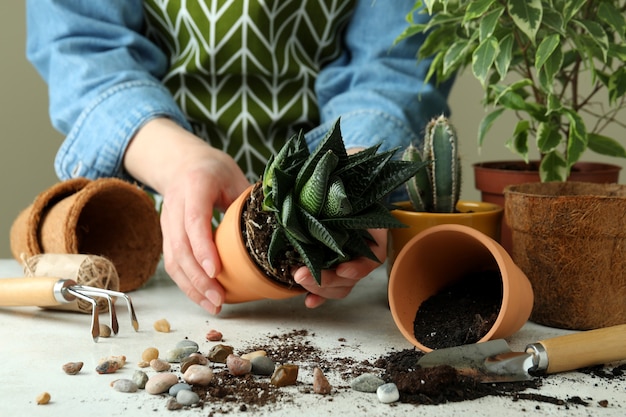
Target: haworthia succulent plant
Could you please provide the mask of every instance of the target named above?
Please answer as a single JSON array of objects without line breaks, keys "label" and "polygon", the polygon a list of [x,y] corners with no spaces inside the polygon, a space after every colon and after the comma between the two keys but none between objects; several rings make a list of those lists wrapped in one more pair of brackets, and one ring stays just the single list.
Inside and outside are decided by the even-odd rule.
[{"label": "haworthia succulent plant", "polygon": [[405,161],[392,159],[396,149],[378,153],[379,144],[348,156],[340,131],[340,120],[333,127],[311,154],[308,149],[302,133],[292,136],[281,150],[268,162],[263,176],[264,210],[274,212],[277,225],[271,240],[268,255],[270,264],[275,264],[278,258],[287,251],[296,251],[302,264],[307,266],[317,281],[321,285],[321,271],[353,258],[363,256],[379,261],[371,250],[368,243],[373,240],[367,229],[406,227],[391,215],[383,201],[387,195],[417,173],[425,164],[419,161]]}]

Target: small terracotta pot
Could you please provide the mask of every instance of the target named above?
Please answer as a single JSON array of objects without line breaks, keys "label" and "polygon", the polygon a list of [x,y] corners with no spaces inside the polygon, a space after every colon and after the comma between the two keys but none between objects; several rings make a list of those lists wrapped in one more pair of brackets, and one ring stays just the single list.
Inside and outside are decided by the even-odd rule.
[{"label": "small terracotta pot", "polygon": [[388,235],[387,268],[388,276],[398,253],[416,235],[430,227],[442,224],[459,224],[468,226],[480,231],[499,242],[500,238],[501,222],[504,210],[502,206],[486,202],[464,201],[462,200],[457,203],[457,213],[445,213],[415,212],[409,201],[394,203],[399,209],[392,210],[391,214],[398,220],[409,227],[405,228],[397,228],[389,229]]},{"label": "small terracotta pot", "polygon": [[414,322],[417,311],[423,302],[449,285],[473,272],[485,270],[498,270],[502,278],[503,297],[498,316],[492,328],[478,342],[511,336],[525,324],[530,316],[533,304],[533,293],[530,282],[522,271],[514,263],[504,248],[491,238],[473,228],[462,225],[444,224],[427,229],[410,240],[398,255],[391,272],[388,291],[389,302],[393,318],[398,328],[407,340],[425,353],[434,350],[420,343],[414,336]]},{"label": "small terracotta pot", "polygon": [[[496,161],[473,164],[476,189],[480,191],[482,201],[493,203],[504,207],[505,203],[504,191],[506,186],[534,182],[540,182],[539,170],[539,161],[532,161],[528,164],[522,161],[514,160],[510,161]],[[578,162],[572,168],[568,181],[576,181],[600,183],[614,183],[618,182],[621,167],[617,165],[592,162]],[[501,244],[510,254],[512,249],[512,233],[503,215],[502,221]]]},{"label": "small terracotta pot", "polygon": [[257,265],[248,252],[242,235],[242,215],[246,201],[250,195],[252,189],[252,185],[234,201],[226,211],[223,218],[215,232],[215,241],[222,265],[221,273],[216,277],[225,290],[225,303],[238,303],[262,299],[282,299],[296,296],[305,292],[301,287],[289,288],[268,277]]},{"label": "small terracotta pot", "polygon": [[125,292],[140,288],[154,273],[161,257],[162,238],[158,213],[154,202],[143,190],[127,182],[112,178],[103,178],[95,180],[78,178],[58,183],[38,195],[32,204],[22,211],[13,223],[10,234],[12,255],[20,262],[23,254],[27,258],[41,254],[88,254],[101,256],[111,261],[116,268],[119,279],[119,290]]}]

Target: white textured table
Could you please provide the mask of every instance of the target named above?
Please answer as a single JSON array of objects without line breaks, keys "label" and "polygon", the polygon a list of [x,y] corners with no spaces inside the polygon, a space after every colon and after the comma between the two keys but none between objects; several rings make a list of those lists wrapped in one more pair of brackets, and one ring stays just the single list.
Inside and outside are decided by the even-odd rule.
[{"label": "white textured table", "polygon": [[[496,416],[564,415],[573,416],[626,416],[626,381],[624,377],[609,380],[579,372],[571,372],[546,378],[541,389],[527,391],[566,400],[575,395],[588,402],[587,406],[573,404],[561,405],[525,400],[514,401],[510,398],[486,397],[477,400],[433,406],[396,403],[392,405],[379,403],[375,394],[360,393],[346,388],[350,381],[342,378],[341,373],[326,372],[332,386],[341,387],[328,397],[311,393],[312,367],[301,367],[297,386],[281,388],[287,396],[285,401],[242,411],[235,405],[205,404],[203,409],[194,408],[168,412],[165,397],[144,393],[120,393],[108,386],[112,380],[132,377],[144,349],[153,346],[164,352],[186,337],[199,343],[201,352],[206,353],[216,343],[206,341],[205,336],[210,329],[217,329],[224,334],[224,343],[233,346],[237,351],[269,341],[273,335],[285,334],[295,330],[306,330],[305,342],[332,358],[352,358],[357,361],[374,360],[389,353],[412,347],[395,327],[386,300],[386,279],[382,267],[359,284],[347,299],[328,303],[316,310],[306,310],[301,297],[280,301],[262,301],[224,307],[220,316],[212,317],[187,299],[161,269],[141,290],[130,293],[140,325],[139,333],[132,330],[124,303],[117,303],[120,330],[117,336],[92,342],[89,331],[90,317],[82,314],[44,310],[34,307],[0,307],[0,345],[2,377],[0,388],[0,416],[64,415],[97,417],[147,414],[162,415],[168,414],[201,416],[214,415],[270,415],[274,416],[315,415],[355,415],[380,416],[413,415],[442,417],[467,415]],[[520,349],[530,342],[566,332],[529,323],[510,340],[512,347]],[[99,359],[109,355],[125,355],[129,363],[115,374],[99,375],[94,371]],[[0,260],[0,278],[22,276],[22,268],[14,260]],[[85,365],[79,375],[65,375],[60,366],[71,361],[82,361]],[[151,325],[162,317],[171,323],[172,333],[157,333]],[[35,397],[43,391],[49,392],[53,398],[48,405],[36,405]],[[606,408],[598,404],[603,400],[609,401]],[[106,315],[100,318],[106,324]]]}]

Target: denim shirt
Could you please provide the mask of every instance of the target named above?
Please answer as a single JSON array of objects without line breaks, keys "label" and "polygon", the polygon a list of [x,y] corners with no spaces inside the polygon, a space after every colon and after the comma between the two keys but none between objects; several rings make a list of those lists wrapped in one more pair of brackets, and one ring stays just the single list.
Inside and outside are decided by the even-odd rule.
[{"label": "denim shirt", "polygon": [[[157,117],[168,117],[191,131],[190,123],[161,81],[168,68],[168,59],[162,50],[143,35],[145,26],[142,0],[122,0],[61,2],[50,0],[27,0],[27,57],[49,85],[50,115],[53,126],[67,136],[55,158],[55,169],[60,179],[79,177],[93,178],[114,176],[129,179],[122,165],[125,149],[137,130],[148,121]],[[320,70],[315,84],[320,116],[320,124],[305,134],[310,147],[315,147],[337,118],[341,116],[341,128],[347,148],[366,147],[383,141],[382,150],[420,142],[423,128],[431,117],[449,111],[446,102],[451,84],[437,86],[423,83],[430,60],[417,61],[416,55],[423,38],[418,35],[394,45],[394,41],[407,25],[406,16],[412,9],[414,0],[359,0],[343,35],[343,50],[338,58]]]}]

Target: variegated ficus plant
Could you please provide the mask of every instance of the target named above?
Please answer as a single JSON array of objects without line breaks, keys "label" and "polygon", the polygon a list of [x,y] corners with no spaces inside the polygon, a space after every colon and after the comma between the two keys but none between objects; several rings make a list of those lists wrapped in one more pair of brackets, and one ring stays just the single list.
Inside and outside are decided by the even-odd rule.
[{"label": "variegated ficus plant", "polygon": [[405,183],[411,204],[415,211],[423,212],[454,213],[460,196],[461,182],[461,165],[458,150],[458,140],[456,132],[453,126],[445,116],[442,115],[431,120],[426,127],[424,138],[421,149],[411,144],[403,153],[402,160],[424,162],[428,164]]},{"label": "variegated ficus plant", "polygon": [[[626,0],[418,0],[408,19],[410,24],[398,40],[417,35],[425,37],[417,58],[434,57],[428,77],[443,83],[468,66],[482,85],[487,113],[479,126],[478,141],[481,147],[489,128],[504,112],[513,112],[519,119],[505,145],[528,161],[532,138],[541,157],[540,176],[543,181],[566,180],[573,165],[579,160],[587,149],[609,156],[626,157],[626,150],[618,141],[603,134],[607,125],[620,131],[623,138],[626,124],[621,112],[626,106],[626,18]],[[415,13],[427,13],[433,17],[427,23],[419,23],[414,19]]]},{"label": "variegated ficus plant", "polygon": [[392,158],[397,149],[379,152],[380,144],[353,154],[347,154],[338,121],[311,154],[302,134],[292,136],[276,155],[271,158],[267,165],[262,179],[263,199],[263,210],[273,213],[275,227],[268,250],[269,265],[276,265],[280,257],[291,256],[293,265],[306,265],[317,281],[321,284],[321,271],[353,258],[363,256],[379,261],[368,245],[373,239],[367,229],[406,227],[391,215],[384,201],[386,196],[422,168],[423,163],[398,160]]}]

